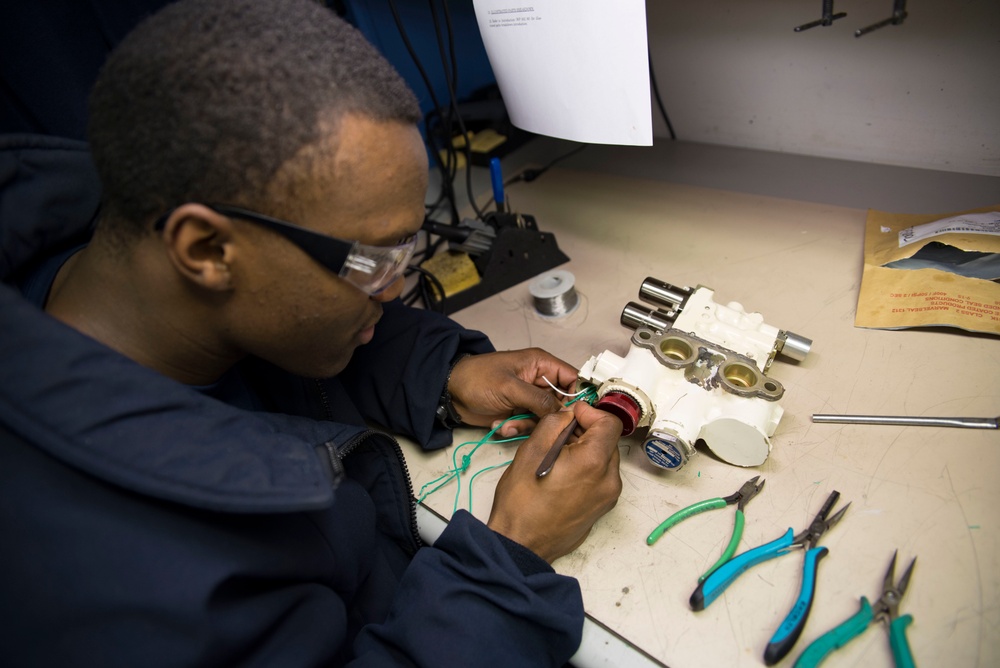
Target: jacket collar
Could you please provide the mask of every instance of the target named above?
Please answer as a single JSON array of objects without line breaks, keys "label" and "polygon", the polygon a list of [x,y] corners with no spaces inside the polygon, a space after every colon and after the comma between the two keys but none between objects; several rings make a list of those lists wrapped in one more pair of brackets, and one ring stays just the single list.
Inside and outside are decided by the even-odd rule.
[{"label": "jacket collar", "polygon": [[99,478],[140,493],[197,507],[236,512],[283,512],[324,508],[332,502],[331,467],[320,446],[332,440],[342,444],[365,429],[282,415],[248,412],[226,405],[144,367],[48,316],[5,285],[0,286],[0,420],[51,456]]},{"label": "jacket collar", "polygon": [[40,255],[48,256],[58,250],[78,244],[89,235],[98,209],[100,197],[100,183],[85,142],[55,137],[25,134],[0,134],[0,279],[8,280],[36,262]]}]

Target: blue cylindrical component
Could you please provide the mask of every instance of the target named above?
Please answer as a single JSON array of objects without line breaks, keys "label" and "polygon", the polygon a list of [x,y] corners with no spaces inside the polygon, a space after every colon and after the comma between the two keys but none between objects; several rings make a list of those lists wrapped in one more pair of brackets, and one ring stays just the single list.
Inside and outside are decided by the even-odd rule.
[{"label": "blue cylindrical component", "polygon": [[497,210],[503,212],[505,197],[504,192],[503,177],[499,158],[495,157],[490,160],[490,168],[492,187]]}]

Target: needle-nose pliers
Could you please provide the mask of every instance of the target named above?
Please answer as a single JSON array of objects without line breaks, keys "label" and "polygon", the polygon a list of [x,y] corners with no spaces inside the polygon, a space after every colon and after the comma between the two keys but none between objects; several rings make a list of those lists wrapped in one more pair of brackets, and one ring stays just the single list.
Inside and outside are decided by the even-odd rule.
[{"label": "needle-nose pliers", "polygon": [[751,567],[800,547],[805,550],[802,582],[798,597],[794,605],[765,648],[764,658],[766,665],[772,665],[782,659],[790,650],[800,635],[806,623],[814,594],[818,561],[828,553],[827,547],[816,547],[822,535],[839,521],[850,505],[850,502],[832,516],[827,517],[839,498],[839,492],[833,491],[808,528],[796,535],[791,527],[783,536],[771,542],[737,555],[722,566],[699,585],[690,598],[690,605],[694,611],[702,610],[712,603],[723,591],[743,573]]},{"label": "needle-nose pliers", "polygon": [[738,491],[726,497],[718,497],[698,502],[680,510],[673,514],[656,527],[649,535],[646,540],[647,544],[651,546],[668,530],[685,519],[697,514],[710,510],[722,508],[735,503],[737,507],[733,532],[728,545],[718,560],[697,581],[701,583],[733,556],[737,548],[743,532],[745,522],[744,509],[747,503],[760,492],[764,485],[765,480],[757,484],[760,476],[755,476],[742,485]]},{"label": "needle-nose pliers", "polygon": [[898,616],[898,606],[907,588],[916,559],[912,560],[897,584],[894,577],[897,554],[894,554],[883,581],[882,595],[872,607],[866,597],[861,596],[861,608],[857,613],[815,640],[804,650],[795,663],[795,668],[813,668],[821,663],[831,652],[842,647],[865,631],[873,620],[886,622],[888,628],[890,645],[896,668],[913,668],[915,664],[904,629],[913,621],[910,614]]}]

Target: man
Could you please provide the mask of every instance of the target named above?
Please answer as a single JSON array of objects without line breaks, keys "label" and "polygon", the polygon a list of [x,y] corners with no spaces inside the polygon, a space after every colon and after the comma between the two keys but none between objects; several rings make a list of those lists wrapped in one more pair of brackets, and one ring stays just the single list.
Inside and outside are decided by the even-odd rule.
[{"label": "man", "polygon": [[[620,494],[617,419],[583,404],[573,408],[582,431],[543,480],[533,471],[570,417],[544,380],[569,388],[576,370],[541,350],[494,353],[486,338],[435,314],[406,308],[396,298],[423,214],[426,168],[415,99],[389,65],[351,28],[309,0],[182,0],[143,23],[109,59],[92,93],[89,137],[101,184],[101,210],[92,239],[87,238],[97,190],[78,145],[47,139],[9,139],[0,162],[3,279],[18,284],[24,298],[5,285],[0,293],[0,553],[0,656],[13,665],[562,665],[579,644],[583,614],[578,585],[548,564],[576,548]],[[412,490],[396,441],[366,425],[376,422],[434,448],[450,443],[449,424],[490,425],[518,410],[542,416],[499,483],[488,526],[460,511],[433,547],[420,547],[414,528]]]}]

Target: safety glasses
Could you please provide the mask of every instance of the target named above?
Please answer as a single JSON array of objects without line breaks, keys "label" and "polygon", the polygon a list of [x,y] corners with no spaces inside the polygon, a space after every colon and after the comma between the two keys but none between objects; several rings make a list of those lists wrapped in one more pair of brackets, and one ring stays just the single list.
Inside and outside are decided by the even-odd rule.
[{"label": "safety glasses", "polygon": [[[224,216],[244,220],[274,231],[293,243],[321,265],[369,295],[377,295],[393,284],[402,276],[414,253],[416,246],[416,235],[412,235],[396,246],[374,246],[325,235],[288,222],[251,211],[227,205],[207,204],[209,208]],[[155,229],[162,229],[169,217],[169,212],[157,220]]]}]

